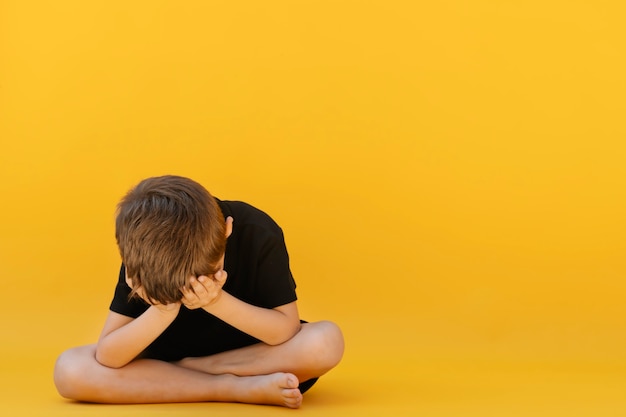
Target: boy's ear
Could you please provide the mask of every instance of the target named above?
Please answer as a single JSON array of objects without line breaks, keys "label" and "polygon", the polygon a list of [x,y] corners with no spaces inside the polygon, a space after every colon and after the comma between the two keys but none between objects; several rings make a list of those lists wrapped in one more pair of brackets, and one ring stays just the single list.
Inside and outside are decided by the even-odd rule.
[{"label": "boy's ear", "polygon": [[230,216],[229,215],[226,219],[226,238],[227,238],[231,235],[233,226],[232,227],[234,219]]}]

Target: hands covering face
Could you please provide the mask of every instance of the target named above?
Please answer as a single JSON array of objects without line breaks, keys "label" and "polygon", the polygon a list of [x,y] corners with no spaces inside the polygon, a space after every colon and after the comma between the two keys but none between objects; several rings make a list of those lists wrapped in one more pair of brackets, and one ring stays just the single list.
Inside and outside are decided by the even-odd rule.
[{"label": "hands covering face", "polygon": [[[227,277],[227,271],[220,270],[211,276],[190,277],[189,286],[181,289],[183,296],[180,302],[173,303],[165,305],[151,302],[145,293],[143,288],[139,287],[136,291],[137,295],[147,303],[165,311],[172,310],[184,305],[189,309],[196,309],[205,307],[214,303],[218,300]],[[126,280],[127,284],[132,288],[132,282],[127,275]]]},{"label": "hands covering face", "polygon": [[[227,278],[227,273],[223,270],[224,260],[223,254],[218,267],[219,271],[210,276],[203,275],[198,277],[192,276],[189,281],[189,285],[181,289],[181,293],[183,294],[183,298],[178,302],[165,305],[161,304],[153,304],[145,294],[143,288],[139,287],[136,292],[145,302],[158,308],[163,311],[175,310],[184,304],[188,309],[196,309],[208,306],[217,302],[222,291],[222,288]],[[226,237],[228,238],[232,233],[234,219],[229,215],[226,220]],[[132,281],[126,273],[126,283],[132,288]]]},{"label": "hands covering face", "polygon": [[[181,289],[183,297],[179,302],[168,304],[155,304],[147,297],[142,287],[137,288],[136,294],[147,303],[156,307],[160,310],[173,310],[183,305],[191,310],[208,306],[214,303],[218,300],[225,282],[228,275],[222,268],[211,276],[202,275],[197,278],[192,276],[189,280],[189,286]],[[132,282],[127,274],[126,278],[126,282],[132,289]]]},{"label": "hands covering face", "polygon": [[210,277],[206,276],[194,277],[190,278],[190,282],[189,287],[182,288],[183,297],[181,301],[182,304],[189,309],[203,308],[208,306],[217,302],[222,291],[222,288],[227,278],[227,274],[225,270],[220,270]]}]

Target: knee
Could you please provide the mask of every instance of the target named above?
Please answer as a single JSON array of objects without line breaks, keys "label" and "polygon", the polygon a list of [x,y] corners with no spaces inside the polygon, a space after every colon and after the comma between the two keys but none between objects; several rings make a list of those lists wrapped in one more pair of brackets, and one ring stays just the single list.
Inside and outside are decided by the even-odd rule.
[{"label": "knee", "polygon": [[70,349],[64,352],[59,356],[55,364],[54,371],[54,382],[58,392],[61,396],[70,399],[80,400],[80,389],[85,383],[85,375],[88,375],[87,364],[86,359],[89,354],[89,346]]},{"label": "knee", "polygon": [[315,324],[314,330],[309,341],[313,350],[317,362],[320,367],[325,369],[324,373],[336,366],[340,361],[344,352],[344,340],[343,335],[340,329],[335,323],[328,321],[322,321]]}]

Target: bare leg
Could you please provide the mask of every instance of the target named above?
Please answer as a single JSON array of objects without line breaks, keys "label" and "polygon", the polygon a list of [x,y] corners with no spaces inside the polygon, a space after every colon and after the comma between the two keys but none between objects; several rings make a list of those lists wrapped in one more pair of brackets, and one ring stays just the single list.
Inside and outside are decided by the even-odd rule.
[{"label": "bare leg", "polygon": [[105,403],[147,403],[215,401],[279,405],[297,409],[301,404],[302,396],[299,390],[297,377],[288,373],[243,377],[232,375],[212,375],[185,368],[161,361],[144,359],[137,360],[120,369],[115,369],[102,366],[95,360],[95,344],[67,350],[58,358],[55,370],[55,383],[60,394],[65,397],[81,401]]},{"label": "bare leg", "polygon": [[280,345],[274,346],[263,344],[258,344],[205,357],[187,358],[176,363],[183,367],[216,375],[227,374],[232,374],[240,376],[263,375],[279,372],[288,372],[297,376],[301,382],[324,374],[338,364],[343,354],[344,346],[343,337],[338,327],[333,322],[323,321],[312,323],[304,323],[299,333],[288,341]]}]

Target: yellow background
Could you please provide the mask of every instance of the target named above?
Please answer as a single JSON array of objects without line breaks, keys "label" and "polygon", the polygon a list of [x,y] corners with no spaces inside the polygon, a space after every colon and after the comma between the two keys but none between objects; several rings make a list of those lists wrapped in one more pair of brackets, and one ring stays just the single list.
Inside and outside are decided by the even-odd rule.
[{"label": "yellow background", "polygon": [[120,263],[113,234],[114,206],[127,189],[144,177],[171,173],[193,177],[220,198],[245,200],[267,211],[283,226],[298,283],[301,315],[308,320],[331,319],[342,325],[348,345],[344,362],[307,395],[301,413],[335,415],[511,416],[516,415],[624,415],[626,411],[626,280],[626,133],[624,98],[626,94],[626,10],[621,1],[374,1],[112,2],[4,0],[0,2],[0,312],[0,407],[6,415],[94,416],[133,415],[276,414],[276,408],[217,404],[123,407],[86,406],[65,402],[55,393],[50,377],[55,357],[65,348],[94,341],[105,317]]}]

